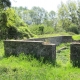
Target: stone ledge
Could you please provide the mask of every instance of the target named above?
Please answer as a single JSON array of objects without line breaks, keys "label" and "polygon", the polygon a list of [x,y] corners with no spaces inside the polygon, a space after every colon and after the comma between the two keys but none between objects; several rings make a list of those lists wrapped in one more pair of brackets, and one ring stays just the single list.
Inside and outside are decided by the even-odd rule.
[{"label": "stone ledge", "polygon": [[54,37],[50,37],[42,38],[28,39],[28,40],[33,41],[43,41],[47,42],[58,45],[61,43],[73,42],[72,36],[58,36]]}]

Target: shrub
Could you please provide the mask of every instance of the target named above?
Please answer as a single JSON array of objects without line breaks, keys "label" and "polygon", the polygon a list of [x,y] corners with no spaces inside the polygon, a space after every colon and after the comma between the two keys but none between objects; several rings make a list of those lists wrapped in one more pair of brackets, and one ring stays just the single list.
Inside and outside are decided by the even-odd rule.
[{"label": "shrub", "polygon": [[50,34],[54,32],[54,28],[53,27],[49,27],[45,26],[44,29],[44,34]]},{"label": "shrub", "polygon": [[[0,39],[6,39],[7,38],[12,39],[16,39],[18,37],[19,38],[25,38],[23,37],[29,38],[35,36],[32,34],[31,33],[28,28],[26,23],[23,23],[25,22],[21,19],[20,18],[16,13],[15,10],[14,10],[11,8],[7,8],[4,12],[4,14],[3,12],[1,16],[0,14],[1,19],[0,19],[2,23],[0,25],[1,29],[0,27]],[[21,29],[21,30],[20,31],[20,29]]]},{"label": "shrub", "polygon": [[71,24],[67,29],[68,32],[72,32],[78,34],[79,34],[78,26],[75,24]]},{"label": "shrub", "polygon": [[18,37],[21,38],[29,38],[34,36],[29,30],[27,26],[23,27],[25,26],[22,26],[17,28],[18,33]]},{"label": "shrub", "polygon": [[29,26],[30,31],[34,34],[39,35],[46,34],[50,34],[54,32],[54,28],[52,27],[48,27],[44,25],[34,25],[30,27]]},{"label": "shrub", "polygon": [[74,39],[72,40],[80,40],[80,35],[75,35],[71,37]]},{"label": "shrub", "polygon": [[32,33],[35,34],[39,35],[40,34],[39,30],[39,26],[37,25],[32,25],[34,26],[30,26],[29,28]]}]

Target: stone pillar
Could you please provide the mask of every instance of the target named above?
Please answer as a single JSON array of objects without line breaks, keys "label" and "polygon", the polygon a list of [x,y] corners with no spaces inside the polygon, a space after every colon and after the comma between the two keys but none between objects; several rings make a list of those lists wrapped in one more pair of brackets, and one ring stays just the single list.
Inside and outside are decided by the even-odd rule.
[{"label": "stone pillar", "polygon": [[70,48],[70,53],[71,51],[70,56],[71,63],[72,63],[74,67],[80,67],[80,43],[71,43]]}]

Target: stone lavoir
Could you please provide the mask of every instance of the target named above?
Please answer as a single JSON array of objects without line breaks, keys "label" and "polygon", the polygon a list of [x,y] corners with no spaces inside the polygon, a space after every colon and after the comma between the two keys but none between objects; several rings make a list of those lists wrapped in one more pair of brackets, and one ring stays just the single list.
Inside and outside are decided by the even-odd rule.
[{"label": "stone lavoir", "polygon": [[5,54],[6,56],[15,55],[20,55],[18,54],[23,53],[28,55],[29,54],[35,56],[37,58],[43,57],[45,62],[46,59],[47,60],[55,63],[56,61],[56,45],[59,45],[60,43],[71,42],[70,47],[70,60],[73,66],[75,67],[77,67],[75,66],[80,67],[80,41],[78,42],[79,41],[74,41],[71,36],[59,36],[57,37],[43,38],[34,39],[22,40],[5,40],[4,43],[4,48]]},{"label": "stone lavoir", "polygon": [[5,40],[4,43],[4,48],[5,54],[6,56],[15,55],[17,56],[18,55],[21,53],[28,54],[30,54],[36,57],[37,58],[43,57],[45,62],[45,60],[47,60],[53,62],[55,62],[56,58],[56,46],[57,45],[48,43],[41,41],[32,41],[18,40]]}]

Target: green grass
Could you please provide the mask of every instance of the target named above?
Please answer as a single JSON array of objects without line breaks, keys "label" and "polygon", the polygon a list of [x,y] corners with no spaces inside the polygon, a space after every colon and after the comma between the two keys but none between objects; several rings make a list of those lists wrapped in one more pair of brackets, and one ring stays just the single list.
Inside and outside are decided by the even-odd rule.
[{"label": "green grass", "polygon": [[38,39],[39,38],[51,37],[52,37],[65,35],[69,35],[69,33],[66,33],[62,32],[60,33],[56,34],[58,33],[50,34],[48,34],[38,35]]},{"label": "green grass", "polygon": [[[56,50],[57,54],[56,52],[57,57],[56,55],[57,59],[57,62],[61,62],[60,66],[61,64],[64,65],[68,63],[70,63],[70,47],[70,43],[63,44],[63,42],[61,45],[57,46],[57,52]],[[61,49],[64,48],[66,49]],[[70,65],[71,65],[72,64],[70,64]]]},{"label": "green grass", "polygon": [[4,42],[0,41],[0,80],[80,80],[80,69],[76,67],[77,68],[72,67],[71,63],[70,65],[70,60],[69,56],[70,54],[69,47],[69,43],[65,44],[60,44],[62,45],[57,46],[57,50],[59,50],[61,48],[66,46],[68,48],[64,50],[63,50],[59,53],[57,53],[57,61],[55,66],[51,65],[53,64],[48,63],[44,63],[41,61],[39,61],[35,58],[29,55],[30,56],[26,56],[23,54],[19,55],[19,57],[12,56],[8,57],[5,57],[4,54],[4,50],[3,43]]},{"label": "green grass", "polygon": [[72,36],[73,39],[76,40],[80,40],[80,35],[76,35]]},{"label": "green grass", "polygon": [[37,38],[42,38],[49,37],[62,36],[69,36],[72,35],[70,36],[75,35],[75,34],[71,32],[65,33],[67,32],[55,32],[52,34],[47,34],[37,35],[36,39]]}]

